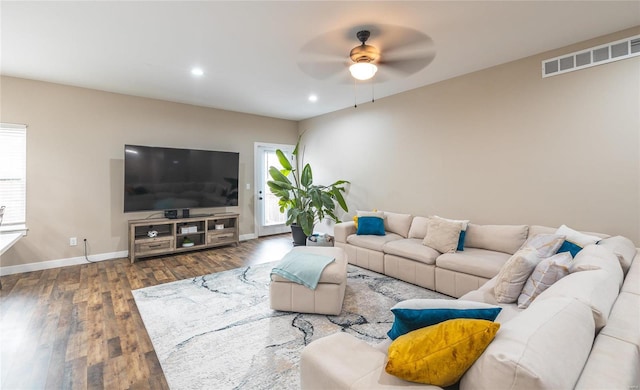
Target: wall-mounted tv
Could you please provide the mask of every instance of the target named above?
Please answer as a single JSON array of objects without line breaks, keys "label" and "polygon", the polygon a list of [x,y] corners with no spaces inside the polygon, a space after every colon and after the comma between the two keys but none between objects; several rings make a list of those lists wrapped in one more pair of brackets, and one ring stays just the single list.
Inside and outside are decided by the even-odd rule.
[{"label": "wall-mounted tv", "polygon": [[124,212],[167,210],[172,209],[224,207],[238,205],[239,153],[131,145],[124,145]]}]

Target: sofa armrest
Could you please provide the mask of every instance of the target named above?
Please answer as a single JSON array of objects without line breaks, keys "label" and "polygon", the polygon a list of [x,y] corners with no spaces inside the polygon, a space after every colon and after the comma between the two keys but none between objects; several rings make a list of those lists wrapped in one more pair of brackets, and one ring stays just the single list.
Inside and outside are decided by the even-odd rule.
[{"label": "sofa armrest", "polygon": [[355,234],[357,230],[353,221],[349,221],[347,222],[343,222],[339,223],[334,226],[334,236],[336,242],[346,243],[347,237],[350,235]]}]

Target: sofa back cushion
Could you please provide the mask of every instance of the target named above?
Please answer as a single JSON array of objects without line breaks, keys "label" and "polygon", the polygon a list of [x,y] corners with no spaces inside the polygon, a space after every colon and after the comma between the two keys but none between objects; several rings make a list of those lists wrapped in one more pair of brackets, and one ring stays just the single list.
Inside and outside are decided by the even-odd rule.
[{"label": "sofa back cushion", "polygon": [[[619,293],[622,272],[615,255],[608,253],[613,257],[608,260],[618,267],[618,272],[614,267],[610,267],[602,261],[599,266],[595,258],[598,246],[590,245],[577,255],[570,269],[572,273],[556,282],[537,297],[527,310],[546,300],[564,297],[575,299],[590,307],[597,331],[606,325],[611,309]],[[598,248],[604,250],[605,248]]]},{"label": "sofa back cushion", "polygon": [[407,238],[413,217],[409,214],[401,214],[389,212],[384,212],[384,226],[386,231],[397,234],[403,237],[403,238]]},{"label": "sofa back cushion", "polygon": [[620,263],[616,255],[607,248],[602,246],[593,244],[594,245],[588,245],[575,256],[570,267],[570,272],[574,272],[597,269],[602,269],[609,273],[611,279],[617,283],[619,289],[622,285],[624,277]]},{"label": "sofa back cushion", "polygon": [[607,238],[601,240],[598,245],[605,247],[612,251],[617,256],[625,276],[629,269],[633,260],[637,253],[637,250],[633,242],[627,238],[622,236],[616,236]]},{"label": "sofa back cushion", "polygon": [[413,238],[424,239],[426,235],[429,221],[429,217],[424,217],[416,216],[412,220],[408,235],[408,238]]},{"label": "sofa back cushion", "polygon": [[571,389],[575,386],[590,352],[595,332],[594,322],[589,307],[580,302],[570,298],[558,298],[533,304],[510,321],[503,324],[495,338],[482,355],[464,375],[460,383],[460,390],[478,389]]},{"label": "sofa back cushion", "polygon": [[466,233],[465,242],[465,247],[471,247],[496,251],[510,254],[514,254],[522,246],[526,240],[528,235],[528,225],[480,225],[469,223]]}]

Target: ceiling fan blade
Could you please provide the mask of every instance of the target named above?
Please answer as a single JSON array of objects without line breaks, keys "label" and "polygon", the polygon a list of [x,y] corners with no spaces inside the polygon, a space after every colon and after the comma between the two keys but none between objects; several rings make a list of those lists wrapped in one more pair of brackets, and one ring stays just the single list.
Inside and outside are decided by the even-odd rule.
[{"label": "ceiling fan blade", "polygon": [[382,61],[378,64],[382,70],[390,70],[395,73],[398,73],[404,76],[408,76],[416,73],[420,71],[426,67],[432,62],[435,57],[435,52],[433,52],[432,55],[414,58],[410,58],[391,60],[386,60]]},{"label": "ceiling fan blade", "polygon": [[325,80],[330,78],[342,72],[347,72],[348,65],[343,61],[307,61],[303,62],[298,62],[298,66],[303,72],[316,79],[321,80]]},{"label": "ceiling fan blade", "polygon": [[429,47],[433,46],[433,40],[426,34],[417,30],[401,26],[387,25],[380,25],[377,34],[372,32],[371,37],[368,43],[379,48],[381,52],[389,52],[404,48],[427,46]]}]

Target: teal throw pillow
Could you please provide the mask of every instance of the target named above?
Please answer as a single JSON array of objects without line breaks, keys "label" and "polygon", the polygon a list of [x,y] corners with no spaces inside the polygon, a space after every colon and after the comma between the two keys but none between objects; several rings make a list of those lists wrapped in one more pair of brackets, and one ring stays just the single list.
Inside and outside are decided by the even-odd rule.
[{"label": "teal throw pillow", "polygon": [[357,235],[375,235],[384,236],[385,234],[384,225],[384,221],[381,217],[367,216],[362,216],[358,218],[358,222]]},{"label": "teal throw pillow", "polygon": [[437,324],[448,320],[460,318],[475,319],[494,321],[502,309],[501,307],[480,302],[460,300],[438,299],[411,299],[396,304],[391,310],[396,318],[392,326],[387,335],[393,340],[402,335],[418,329]]},{"label": "teal throw pillow", "polygon": [[464,230],[463,229],[460,233],[457,247],[457,251],[463,251],[464,249],[464,242],[466,234],[466,231]]},{"label": "teal throw pillow", "polygon": [[557,253],[569,252],[570,253],[572,257],[574,257],[584,248],[582,247],[569,241],[565,240],[564,242],[558,250]]}]

